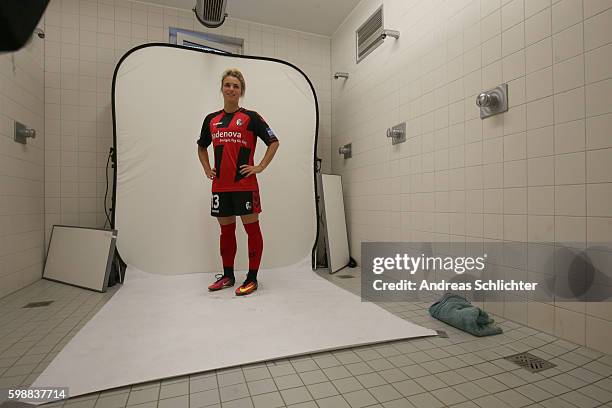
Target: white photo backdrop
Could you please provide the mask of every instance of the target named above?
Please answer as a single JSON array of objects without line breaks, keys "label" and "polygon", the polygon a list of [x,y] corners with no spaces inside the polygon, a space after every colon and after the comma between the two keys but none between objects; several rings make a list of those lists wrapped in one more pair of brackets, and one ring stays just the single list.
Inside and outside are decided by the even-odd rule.
[{"label": "white photo backdrop", "polygon": [[[228,68],[238,68],[243,72],[246,82],[246,94],[240,106],[259,112],[279,138],[280,147],[270,166],[258,176],[263,211],[260,215],[260,223],[264,239],[264,250],[261,268],[274,268],[295,264],[310,256],[316,234],[316,217],[314,175],[314,160],[318,114],[315,94],[307,78],[298,69],[280,61],[259,58],[222,55],[189,48],[159,44],[152,44],[135,49],[120,62],[114,82],[113,100],[117,159],[114,227],[118,230],[117,248],[126,262],[144,271],[170,275],[197,272],[212,272],[221,270],[218,223],[210,214],[211,181],[206,178],[198,158],[196,141],[206,114],[223,108],[223,100],[220,90],[221,73]],[[246,234],[239,219],[237,223],[238,252],[236,256],[236,270],[247,269]],[[259,139],[256,150],[254,163],[260,162],[267,146]],[[208,153],[214,163],[211,146]]]}]

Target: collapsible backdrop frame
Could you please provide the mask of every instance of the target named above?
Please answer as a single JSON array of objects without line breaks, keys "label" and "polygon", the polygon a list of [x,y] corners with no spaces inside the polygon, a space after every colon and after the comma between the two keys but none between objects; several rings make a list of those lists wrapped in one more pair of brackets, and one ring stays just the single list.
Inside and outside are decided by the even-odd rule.
[{"label": "collapsible backdrop frame", "polygon": [[[117,65],[113,76],[112,89],[113,148],[112,152],[113,170],[112,205],[110,211],[111,217],[110,222],[111,228],[118,229],[122,226],[117,224],[117,199],[118,173],[120,169],[120,162],[118,144],[117,109],[117,82],[118,74],[122,65],[127,58],[134,53],[147,48],[156,47],[161,47],[185,50],[187,52],[213,55],[233,59],[237,61],[247,60],[258,61],[268,61],[281,64],[294,70],[305,79],[311,92],[314,103],[315,122],[314,131],[314,143],[312,163],[312,180],[314,192],[314,208],[315,218],[311,221],[316,224],[311,253],[311,260],[312,268],[315,269],[315,252],[320,233],[318,221],[320,217],[320,213],[318,200],[317,171],[317,164],[318,160],[316,152],[317,150],[319,127],[319,109],[317,96],[313,84],[306,74],[299,68],[289,62],[275,58],[255,56],[238,55],[227,53],[220,53],[196,48],[186,47],[174,44],[158,43],[149,43],[134,48],[126,53],[120,60]],[[249,81],[255,81],[255,77],[251,78],[247,77],[247,91],[249,88]],[[121,252],[121,239],[117,244],[117,250]],[[283,136],[279,134],[281,145],[283,144]],[[194,140],[194,156],[195,154],[195,138]],[[125,260],[129,263],[130,261],[129,257]],[[265,210],[265,196],[264,198],[264,212]],[[270,124],[274,129],[274,123]],[[266,113],[262,112],[265,118]]]}]

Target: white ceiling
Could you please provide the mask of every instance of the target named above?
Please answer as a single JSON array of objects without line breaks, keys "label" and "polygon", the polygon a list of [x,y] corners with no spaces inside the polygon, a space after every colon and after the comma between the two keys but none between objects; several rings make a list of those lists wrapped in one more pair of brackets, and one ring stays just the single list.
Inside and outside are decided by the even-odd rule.
[{"label": "white ceiling", "polygon": [[[360,0],[239,0],[227,0],[227,12],[230,18],[234,18],[306,32],[329,36],[336,30]],[[197,0],[144,0],[144,1],[177,8],[192,10]]]}]

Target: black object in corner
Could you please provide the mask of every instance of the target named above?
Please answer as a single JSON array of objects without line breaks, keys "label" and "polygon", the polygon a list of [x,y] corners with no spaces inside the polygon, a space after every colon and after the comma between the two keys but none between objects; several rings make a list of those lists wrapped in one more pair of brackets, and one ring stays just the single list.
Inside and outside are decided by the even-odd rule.
[{"label": "black object in corner", "polygon": [[111,269],[107,286],[109,287],[113,286],[118,283],[123,283],[125,275],[125,271],[127,266],[121,257],[117,249],[115,249],[113,259],[111,265]]},{"label": "black object in corner", "polygon": [[39,22],[50,0],[4,0],[0,2],[0,52],[11,51],[16,51],[25,45]]}]

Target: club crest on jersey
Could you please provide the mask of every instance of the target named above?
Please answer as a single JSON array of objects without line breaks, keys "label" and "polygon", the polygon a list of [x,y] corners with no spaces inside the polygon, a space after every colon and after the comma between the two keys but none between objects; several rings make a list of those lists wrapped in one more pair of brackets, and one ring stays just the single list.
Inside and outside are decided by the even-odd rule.
[{"label": "club crest on jersey", "polygon": [[245,205],[245,206],[247,210],[251,210],[251,202],[247,201]]},{"label": "club crest on jersey", "polygon": [[267,128],[267,132],[270,137],[275,137],[275,135],[272,130],[271,128]]},{"label": "club crest on jersey", "polygon": [[238,120],[237,118],[236,124],[237,126],[241,126],[243,122],[242,121],[240,118]]}]

